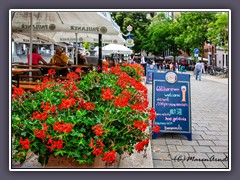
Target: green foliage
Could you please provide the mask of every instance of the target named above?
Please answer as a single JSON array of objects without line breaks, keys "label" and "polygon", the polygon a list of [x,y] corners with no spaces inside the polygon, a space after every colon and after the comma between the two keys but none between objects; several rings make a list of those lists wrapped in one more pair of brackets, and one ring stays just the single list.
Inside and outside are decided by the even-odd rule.
[{"label": "green foliage", "polygon": [[84,41],[83,46],[86,50],[90,50],[90,42],[85,42]]},{"label": "green foliage", "polygon": [[215,21],[216,19],[216,13],[214,12],[183,12],[179,17],[178,15],[177,21],[181,34],[177,37],[175,39],[176,43],[180,45],[181,45],[181,49],[189,53],[193,51],[193,49],[198,48],[200,51],[203,57],[204,50],[203,48],[205,43],[208,39],[207,34],[208,28],[208,24]]},{"label": "green foliage", "polygon": [[228,51],[228,41],[229,33],[228,28],[229,20],[228,13],[218,13],[217,15],[217,19],[215,22],[211,22],[209,25],[208,32],[207,31],[208,41],[209,39],[212,43],[213,44],[218,45],[218,46],[223,48],[225,52]]}]

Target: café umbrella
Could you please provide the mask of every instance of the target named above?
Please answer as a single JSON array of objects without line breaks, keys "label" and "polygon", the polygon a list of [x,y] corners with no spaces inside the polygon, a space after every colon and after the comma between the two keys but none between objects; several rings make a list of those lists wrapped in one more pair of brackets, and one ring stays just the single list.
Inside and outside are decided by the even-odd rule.
[{"label": "caf\u00e9 umbrella", "polygon": [[[71,10],[73,11],[59,10],[60,11],[50,10],[46,11],[40,10],[29,11],[17,10],[11,10],[12,32],[21,33],[30,32],[30,58],[31,56],[32,42],[32,38],[34,33],[61,32],[70,32],[75,33],[76,40],[79,33],[83,33],[98,34],[99,44],[101,45],[102,41],[102,34],[117,35],[120,33],[120,29],[118,25],[113,21],[109,12],[89,12],[77,11]],[[102,65],[101,59],[101,55],[99,53],[99,65]],[[101,51],[101,46],[99,47],[100,53]],[[31,58],[30,59],[31,64]]]}]

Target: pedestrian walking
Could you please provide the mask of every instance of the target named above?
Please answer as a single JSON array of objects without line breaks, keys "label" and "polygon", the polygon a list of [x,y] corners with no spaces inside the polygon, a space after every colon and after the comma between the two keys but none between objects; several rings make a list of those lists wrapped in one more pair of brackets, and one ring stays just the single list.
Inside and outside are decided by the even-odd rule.
[{"label": "pedestrian walking", "polygon": [[201,62],[202,68],[202,73],[205,74],[205,66],[204,62]]},{"label": "pedestrian walking", "polygon": [[135,58],[134,54],[131,54],[131,57],[129,61],[127,61],[131,64],[134,64],[135,62],[134,58]]},{"label": "pedestrian walking", "polygon": [[201,80],[202,66],[202,65],[199,60],[198,60],[195,66],[196,76],[196,80],[202,81]]},{"label": "pedestrian walking", "polygon": [[144,55],[144,54],[141,55],[141,59],[140,63],[144,69],[144,74],[146,77],[146,71],[147,59]]}]

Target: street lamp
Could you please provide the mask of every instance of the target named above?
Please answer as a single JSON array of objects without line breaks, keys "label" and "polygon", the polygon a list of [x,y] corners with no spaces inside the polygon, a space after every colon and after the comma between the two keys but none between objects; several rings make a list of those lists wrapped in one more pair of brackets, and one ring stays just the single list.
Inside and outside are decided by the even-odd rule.
[{"label": "street lamp", "polygon": [[123,36],[127,37],[126,42],[126,46],[129,47],[133,47],[134,45],[134,40],[132,39],[133,35],[129,32],[131,32],[133,28],[131,25],[128,25],[127,28],[128,33],[126,35],[122,33]]}]

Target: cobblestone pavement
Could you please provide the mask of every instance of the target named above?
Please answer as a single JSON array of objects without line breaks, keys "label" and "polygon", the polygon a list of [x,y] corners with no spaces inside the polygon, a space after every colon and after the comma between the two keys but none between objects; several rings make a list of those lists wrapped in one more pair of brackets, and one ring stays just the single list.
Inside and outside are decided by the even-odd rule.
[{"label": "cobblestone pavement", "polygon": [[[225,168],[229,168],[228,159],[228,79],[226,78],[216,77],[204,74],[201,81],[196,81],[193,74],[191,74],[191,94],[192,116],[192,141],[188,141],[185,137],[179,134],[164,134],[159,136],[155,139],[152,139],[151,143],[153,162],[154,168]],[[152,84],[147,84],[148,91],[152,92]],[[152,95],[149,92],[149,101],[151,102]]]}]

